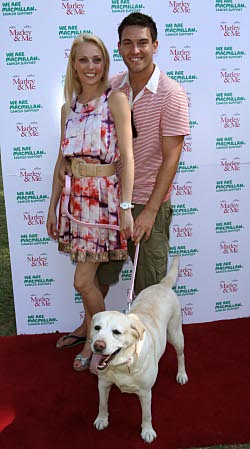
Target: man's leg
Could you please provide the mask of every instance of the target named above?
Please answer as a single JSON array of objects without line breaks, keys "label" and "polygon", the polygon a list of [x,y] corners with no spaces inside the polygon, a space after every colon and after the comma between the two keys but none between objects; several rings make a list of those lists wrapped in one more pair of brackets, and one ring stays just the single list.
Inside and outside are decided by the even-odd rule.
[{"label": "man's leg", "polygon": [[[169,248],[169,228],[172,216],[172,207],[170,201],[163,203],[158,212],[150,237],[146,242],[143,238],[140,243],[140,247],[137,267],[136,271],[134,291],[137,296],[143,289],[158,283],[163,279],[166,274]],[[128,239],[128,248],[131,259],[134,260],[135,250],[135,246],[132,240]],[[132,212],[135,220],[144,208],[144,205],[136,205]]]}]

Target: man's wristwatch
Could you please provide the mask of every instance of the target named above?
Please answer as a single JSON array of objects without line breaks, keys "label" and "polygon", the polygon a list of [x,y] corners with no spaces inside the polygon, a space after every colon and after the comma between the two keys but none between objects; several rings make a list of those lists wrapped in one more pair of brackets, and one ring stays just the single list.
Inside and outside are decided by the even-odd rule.
[{"label": "man's wristwatch", "polygon": [[120,209],[121,208],[124,210],[130,209],[135,208],[133,207],[135,206],[130,203],[126,202],[122,202],[120,205]]}]

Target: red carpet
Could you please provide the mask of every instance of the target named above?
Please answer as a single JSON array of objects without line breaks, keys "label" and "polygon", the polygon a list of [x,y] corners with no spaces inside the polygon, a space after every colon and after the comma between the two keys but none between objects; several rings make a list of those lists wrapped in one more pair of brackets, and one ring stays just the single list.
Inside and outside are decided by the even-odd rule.
[{"label": "red carpet", "polygon": [[80,347],[60,351],[55,349],[55,343],[59,334],[27,336],[0,337],[0,431],[0,449],[94,449],[104,447],[110,449],[142,449],[150,447],[154,449],[169,449],[186,448],[222,444],[245,443],[250,441],[250,402],[249,391],[250,369],[249,355],[250,319],[239,319],[204,324],[184,325],[184,332],[186,343],[186,365],[189,381],[185,386],[180,386],[175,382],[176,359],[172,348],[169,344],[167,351],[161,360],[158,378],[153,391],[153,425],[159,437],[149,446],[140,439],[141,412],[138,398],[133,395],[122,394],[113,386],[110,397],[110,427],[101,432],[94,429],[93,422],[97,415],[98,403],[97,378],[88,372],[76,373],[71,367],[74,356]]}]

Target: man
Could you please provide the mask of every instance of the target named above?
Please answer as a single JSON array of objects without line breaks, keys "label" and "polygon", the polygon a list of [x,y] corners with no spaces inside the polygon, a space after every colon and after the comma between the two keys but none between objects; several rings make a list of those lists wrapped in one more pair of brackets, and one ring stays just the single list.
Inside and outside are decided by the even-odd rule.
[{"label": "man", "polygon": [[[118,28],[119,40],[118,49],[128,70],[113,77],[111,81],[112,88],[123,90],[128,97],[131,107],[133,123],[133,146],[135,166],[135,178],[133,194],[133,207],[134,227],[133,240],[128,241],[129,256],[134,260],[135,246],[140,241],[140,249],[135,281],[135,294],[147,287],[160,282],[166,273],[169,244],[169,230],[172,214],[170,199],[172,183],[177,170],[185,135],[190,134],[187,98],[183,88],[176,82],[160,71],[153,61],[153,56],[156,52],[158,47],[156,24],[151,17],[140,13],[132,13],[123,19]],[[110,285],[117,282],[123,263],[116,261],[103,264],[99,267],[97,274],[101,290],[105,296]],[[78,343],[77,336],[84,337],[84,322],[74,333],[74,337],[64,336],[57,343],[57,348],[68,347],[74,343]]]}]

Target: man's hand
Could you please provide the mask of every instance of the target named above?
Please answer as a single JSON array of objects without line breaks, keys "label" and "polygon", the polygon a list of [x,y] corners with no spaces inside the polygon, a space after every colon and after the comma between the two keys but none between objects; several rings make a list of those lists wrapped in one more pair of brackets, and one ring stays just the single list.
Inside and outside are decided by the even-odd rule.
[{"label": "man's hand", "polygon": [[145,208],[141,213],[136,219],[134,225],[134,230],[132,239],[136,245],[137,244],[138,244],[144,235],[145,233],[145,241],[148,240],[151,234],[152,228],[155,222],[156,217],[157,213],[150,211]]},{"label": "man's hand", "polygon": [[72,176],[72,172],[71,167],[70,160],[63,157],[61,161],[60,167],[59,168],[58,177],[60,181],[61,181],[64,186],[65,183],[65,175],[67,175]]}]

